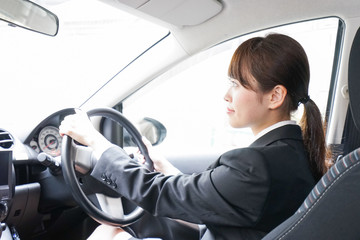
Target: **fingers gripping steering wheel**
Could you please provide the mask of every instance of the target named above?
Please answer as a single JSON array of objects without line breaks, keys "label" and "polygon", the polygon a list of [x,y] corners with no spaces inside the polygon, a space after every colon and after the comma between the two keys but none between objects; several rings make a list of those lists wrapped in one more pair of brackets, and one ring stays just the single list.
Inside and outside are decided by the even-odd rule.
[{"label": "fingers gripping steering wheel", "polygon": [[[65,181],[69,186],[73,196],[76,201],[88,215],[98,222],[104,224],[123,227],[135,222],[137,220],[144,214],[143,209],[137,207],[131,212],[127,214],[123,214],[121,200],[120,196],[116,196],[119,201],[111,204],[105,210],[103,206],[99,208],[89,199],[89,188],[94,192],[90,192],[92,196],[100,190],[94,190],[94,180],[88,182],[91,186],[86,188],[85,184],[82,179],[77,178],[81,175],[90,179],[89,174],[91,170],[92,152],[90,148],[76,144],[74,140],[67,136],[64,135],[62,145],[62,170]],[[131,122],[124,117],[120,112],[110,108],[99,108],[88,111],[87,113],[89,117],[97,116],[106,117],[118,123],[124,127],[132,137],[145,159],[145,165],[151,170],[153,170],[153,164],[148,155],[147,149],[141,139],[142,138],[140,134]],[[108,199],[113,199],[114,192],[111,193],[112,197],[105,196],[105,202],[109,202]],[[101,186],[102,189],[107,188],[100,184],[96,184]],[[116,209],[112,209],[112,205],[116,205]]]}]

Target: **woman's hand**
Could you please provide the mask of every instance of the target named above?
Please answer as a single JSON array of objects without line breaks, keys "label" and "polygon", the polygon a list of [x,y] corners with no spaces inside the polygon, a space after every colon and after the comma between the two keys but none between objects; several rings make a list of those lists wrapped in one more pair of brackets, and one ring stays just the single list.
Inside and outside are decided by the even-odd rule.
[{"label": "woman's hand", "polygon": [[72,138],[78,142],[84,145],[91,147],[95,152],[101,153],[103,152],[112,145],[107,139],[96,130],[85,112],[76,109],[76,114],[70,115],[65,117],[61,124],[59,128],[59,132],[61,136],[66,135]]},{"label": "woman's hand", "polygon": [[155,171],[157,171],[162,173],[165,175],[176,175],[182,172],[179,170],[174,166],[163,156],[155,150],[154,149],[151,144],[149,140],[144,137],[143,136],[142,140],[147,148],[148,150],[150,159],[153,161]]}]

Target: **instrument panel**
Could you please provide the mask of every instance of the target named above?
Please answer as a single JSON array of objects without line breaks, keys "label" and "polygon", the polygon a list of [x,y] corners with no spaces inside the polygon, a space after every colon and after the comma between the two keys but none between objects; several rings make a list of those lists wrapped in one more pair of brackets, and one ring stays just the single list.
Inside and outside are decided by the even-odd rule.
[{"label": "instrument panel", "polygon": [[38,153],[43,152],[44,152],[54,157],[59,156],[61,152],[61,145],[62,139],[59,133],[59,129],[57,127],[53,126],[44,126],[46,127],[42,128],[38,135],[31,140],[30,143],[30,147]]},{"label": "instrument panel", "polygon": [[27,138],[24,143],[30,146],[36,153],[44,152],[54,157],[61,156],[61,148],[62,138],[59,133],[59,127],[61,123],[65,116],[75,113],[73,108],[70,109],[65,109],[57,112],[48,117],[37,126]]}]

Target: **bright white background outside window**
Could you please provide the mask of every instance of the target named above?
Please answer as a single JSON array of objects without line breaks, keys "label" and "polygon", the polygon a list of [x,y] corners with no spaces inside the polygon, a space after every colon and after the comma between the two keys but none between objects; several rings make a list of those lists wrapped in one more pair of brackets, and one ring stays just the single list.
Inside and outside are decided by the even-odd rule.
[{"label": "bright white background outside window", "polygon": [[[278,32],[292,36],[300,42],[307,53],[311,67],[310,96],[318,105],[323,115],[325,114],[334,56],[334,51],[338,25],[338,19],[333,18],[306,22],[285,26],[245,36],[217,46],[192,58],[153,82],[124,102],[124,114],[134,122],[144,117],[152,117],[163,123],[168,130],[166,140],[157,147],[164,153],[198,152],[211,151],[220,153],[233,148],[246,146],[251,143],[254,139],[250,129],[233,129],[228,125],[225,102],[223,98],[228,87],[227,70],[232,54],[241,42],[253,36],[263,36],[270,32]],[[300,106],[299,110],[300,114],[295,114],[294,119],[299,120],[303,110]]]},{"label": "bright white background outside window", "polygon": [[[59,19],[59,32],[55,37],[51,37],[15,27],[9,27],[7,23],[0,21],[0,50],[1,54],[0,63],[0,78],[3,83],[1,91],[1,99],[12,99],[11,104],[4,104],[0,105],[0,111],[10,113],[0,118],[0,125],[4,128],[18,136],[25,131],[31,129],[52,113],[66,107],[78,107],[121,69],[145,50],[167,34],[168,30],[149,22],[143,20],[96,0],[37,0],[35,1],[55,13]],[[25,124],[17,124],[13,119],[25,118],[30,115]]]}]

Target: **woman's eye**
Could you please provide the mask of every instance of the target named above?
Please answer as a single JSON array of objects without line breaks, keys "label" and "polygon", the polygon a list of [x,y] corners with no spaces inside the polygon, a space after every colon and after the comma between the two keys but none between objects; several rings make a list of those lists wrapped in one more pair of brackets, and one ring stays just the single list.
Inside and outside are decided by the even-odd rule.
[{"label": "woman's eye", "polygon": [[236,81],[232,80],[230,80],[230,86],[233,87],[237,87],[238,85],[238,83]]}]

